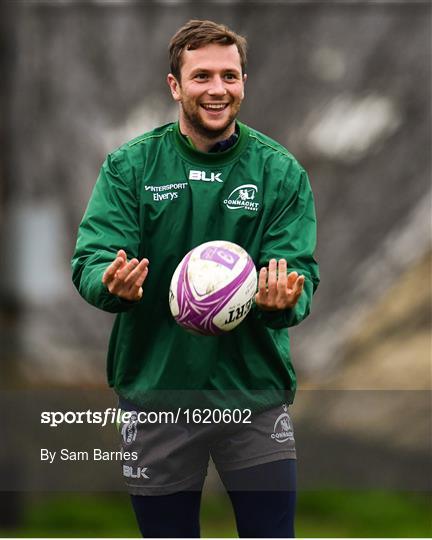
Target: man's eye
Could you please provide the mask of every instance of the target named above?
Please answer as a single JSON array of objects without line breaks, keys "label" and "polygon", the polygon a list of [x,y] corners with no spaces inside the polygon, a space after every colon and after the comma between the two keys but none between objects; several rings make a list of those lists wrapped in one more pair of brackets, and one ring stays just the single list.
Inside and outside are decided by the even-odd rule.
[{"label": "man's eye", "polygon": [[205,80],[207,78],[207,74],[203,73],[199,73],[195,75],[195,78],[201,80]]},{"label": "man's eye", "polygon": [[224,75],[227,80],[233,80],[237,79],[237,76],[233,73],[228,73]]}]

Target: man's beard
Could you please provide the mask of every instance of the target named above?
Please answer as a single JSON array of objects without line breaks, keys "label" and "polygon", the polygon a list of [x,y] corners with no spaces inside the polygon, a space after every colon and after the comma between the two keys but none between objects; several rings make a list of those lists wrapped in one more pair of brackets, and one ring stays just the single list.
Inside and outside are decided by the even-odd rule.
[{"label": "man's beard", "polygon": [[182,107],[184,117],[187,122],[198,134],[207,139],[216,139],[223,135],[232,124],[235,120],[238,114],[240,107],[240,103],[237,103],[234,107],[229,117],[225,123],[223,127],[216,129],[207,127],[202,121],[198,111],[196,110],[188,110],[184,107]]}]

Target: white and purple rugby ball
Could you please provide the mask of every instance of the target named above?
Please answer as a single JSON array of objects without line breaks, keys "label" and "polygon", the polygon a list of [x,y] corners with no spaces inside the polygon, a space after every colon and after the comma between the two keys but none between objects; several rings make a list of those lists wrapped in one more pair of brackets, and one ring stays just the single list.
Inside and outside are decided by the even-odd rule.
[{"label": "white and purple rugby ball", "polygon": [[241,247],[234,243],[226,241],[212,241],[201,244],[190,251],[182,260],[175,270],[171,281],[169,297],[169,303],[172,315],[178,324],[191,332],[203,335],[219,335],[234,329],[244,319],[251,308],[257,287],[257,276],[255,266],[249,254]]}]

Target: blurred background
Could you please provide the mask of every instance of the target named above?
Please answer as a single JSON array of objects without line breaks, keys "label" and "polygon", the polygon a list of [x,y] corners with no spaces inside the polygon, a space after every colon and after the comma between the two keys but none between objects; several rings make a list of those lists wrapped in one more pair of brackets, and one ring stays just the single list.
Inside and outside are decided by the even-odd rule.
[{"label": "blurred background", "polygon": [[[240,119],[284,144],[308,170],[315,197],[319,228],[317,256],[322,277],[310,318],[291,332],[299,389],[292,411],[299,459],[299,496],[297,530],[299,536],[431,536],[431,80],[431,6],[430,2],[192,1],[17,0],[0,3],[1,118],[0,123],[0,275],[0,396],[3,430],[0,446],[0,532],[2,536],[138,536],[126,494],[122,490],[119,463],[87,464],[55,468],[40,463],[39,448],[88,447],[118,448],[115,431],[63,429],[49,431],[39,425],[41,410],[83,410],[116,406],[114,396],[105,387],[105,355],[113,317],[86,304],[71,285],[69,264],[78,226],[105,154],[132,137],[177,118],[165,81],[168,70],[167,47],[171,35],[189,18],[209,18],[229,25],[249,40],[248,83]],[[232,513],[216,475],[210,469],[203,506],[203,536],[236,536]]]}]

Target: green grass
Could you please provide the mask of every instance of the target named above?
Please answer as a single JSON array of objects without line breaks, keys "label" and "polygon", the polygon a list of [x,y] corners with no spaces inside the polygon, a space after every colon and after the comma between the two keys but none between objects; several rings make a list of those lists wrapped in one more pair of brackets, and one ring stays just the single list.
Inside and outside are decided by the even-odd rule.
[{"label": "green grass", "polygon": [[20,537],[115,537],[122,536],[129,537],[140,536],[128,497],[121,494],[74,494],[54,493],[46,494],[39,493],[37,494],[23,494],[25,501],[22,524],[16,529],[1,530],[1,536]]},{"label": "green grass", "polygon": [[423,494],[392,492],[366,491],[338,491],[303,492],[299,495],[296,534],[303,537],[430,537],[432,533],[432,515],[431,494]]},{"label": "green grass", "polygon": [[[366,491],[352,492],[331,490],[299,493],[296,526],[297,537],[432,537],[431,506],[431,495],[410,493]],[[121,494],[25,494],[21,526],[15,529],[0,529],[0,535],[10,537],[132,537],[139,536],[128,496]],[[227,495],[206,493],[202,505],[201,521],[202,537],[236,537],[233,513]]]}]

